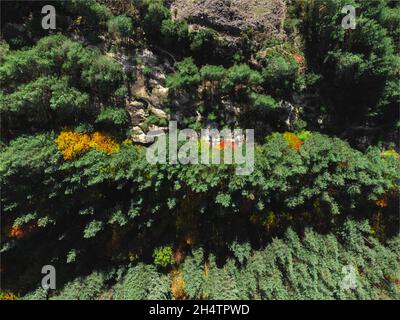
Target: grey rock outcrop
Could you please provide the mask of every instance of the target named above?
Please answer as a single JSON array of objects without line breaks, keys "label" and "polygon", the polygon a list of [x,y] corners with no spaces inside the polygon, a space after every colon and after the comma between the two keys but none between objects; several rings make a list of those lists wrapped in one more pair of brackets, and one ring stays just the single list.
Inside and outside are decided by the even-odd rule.
[{"label": "grey rock outcrop", "polygon": [[231,36],[238,36],[241,32],[252,29],[258,38],[265,38],[269,36],[280,37],[284,36],[283,24],[286,13],[286,6],[284,0],[182,0],[174,0],[171,5],[172,16],[177,19],[186,19],[190,24],[199,25],[205,27],[210,27],[216,30]]},{"label": "grey rock outcrop", "polygon": [[144,110],[143,106],[144,105],[137,101],[132,101],[126,108],[131,120],[131,124],[133,127],[137,126],[145,120],[148,115],[148,113]]}]

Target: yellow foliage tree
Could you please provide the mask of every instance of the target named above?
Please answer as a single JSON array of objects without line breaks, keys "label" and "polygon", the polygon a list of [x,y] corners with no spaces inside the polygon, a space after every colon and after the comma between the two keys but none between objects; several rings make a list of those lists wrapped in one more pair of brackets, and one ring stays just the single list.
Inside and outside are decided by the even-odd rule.
[{"label": "yellow foliage tree", "polygon": [[184,281],[179,270],[173,270],[171,273],[171,279],[172,277],[171,286],[171,292],[173,296],[176,300],[184,300],[187,298],[187,294],[186,294]]},{"label": "yellow foliage tree", "polygon": [[62,153],[64,160],[69,160],[73,158],[81,155],[87,151],[91,148],[110,154],[119,151],[119,145],[117,141],[110,135],[105,133],[99,132],[95,132],[92,134],[75,132],[71,130],[64,130],[58,136],[55,141],[57,145],[57,149]]}]

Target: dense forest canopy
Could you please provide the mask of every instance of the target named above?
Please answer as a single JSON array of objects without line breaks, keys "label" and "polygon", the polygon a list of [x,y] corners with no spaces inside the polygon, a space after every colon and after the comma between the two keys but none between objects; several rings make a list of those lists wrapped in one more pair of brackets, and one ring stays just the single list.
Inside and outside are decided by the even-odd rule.
[{"label": "dense forest canopy", "polygon": [[[42,29],[44,1],[23,2],[1,1],[0,73],[1,147],[0,162],[1,184],[1,298],[46,299],[400,299],[399,185],[400,163],[398,140],[400,93],[400,2],[393,0],[274,0],[260,8],[251,1],[228,6],[229,1],[200,0],[197,9],[187,0],[74,0],[51,2],[56,11],[56,29]],[[146,134],[154,129],[166,132],[169,120],[177,121],[179,129],[255,129],[254,171],[248,175],[235,175],[235,165],[223,163],[218,165],[149,164],[145,156],[150,143]],[[41,289],[42,266],[53,265],[57,271],[57,290]],[[345,29],[341,23],[345,4],[356,8],[356,28]],[[341,285],[344,266],[354,268],[358,286],[348,290]],[[218,146],[223,153],[226,147],[223,143]],[[205,19],[197,18],[201,9]],[[224,13],[234,16],[229,22]]]}]

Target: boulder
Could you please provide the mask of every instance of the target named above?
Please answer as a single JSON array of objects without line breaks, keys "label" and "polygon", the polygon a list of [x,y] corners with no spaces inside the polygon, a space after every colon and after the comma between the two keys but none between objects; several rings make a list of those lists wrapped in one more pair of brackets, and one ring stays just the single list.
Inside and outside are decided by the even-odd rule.
[{"label": "boulder", "polygon": [[131,131],[133,135],[140,135],[144,133],[142,129],[141,130],[140,126],[135,126],[133,127],[132,127]]},{"label": "boulder", "polygon": [[160,127],[155,125],[151,125],[149,128],[149,132],[148,133],[152,132],[150,133],[152,134],[150,135],[155,136],[168,132],[169,127]]},{"label": "boulder", "polygon": [[161,105],[165,102],[167,98],[169,93],[169,89],[164,87],[160,85],[156,85],[152,90],[150,97],[150,100],[153,105]]},{"label": "boulder", "polygon": [[151,51],[147,49],[144,49],[140,55],[141,61],[142,59],[143,64],[148,66],[153,67],[157,66],[157,58],[155,54]]},{"label": "boulder", "polygon": [[142,134],[134,135],[131,136],[131,140],[135,143],[144,144],[148,144],[153,142],[153,139],[152,139],[145,134],[143,132]]},{"label": "boulder", "polygon": [[128,108],[127,110],[130,117],[132,126],[137,126],[144,121],[147,116],[147,114],[145,110],[141,109],[132,109]]},{"label": "boulder", "polygon": [[150,106],[149,111],[153,114],[159,118],[163,119],[167,119],[168,117],[167,112],[166,114],[163,110],[153,107],[154,106]]},{"label": "boulder", "polygon": [[143,109],[145,106],[143,102],[137,101],[136,100],[134,101],[129,102],[129,107],[133,108],[134,109]]}]

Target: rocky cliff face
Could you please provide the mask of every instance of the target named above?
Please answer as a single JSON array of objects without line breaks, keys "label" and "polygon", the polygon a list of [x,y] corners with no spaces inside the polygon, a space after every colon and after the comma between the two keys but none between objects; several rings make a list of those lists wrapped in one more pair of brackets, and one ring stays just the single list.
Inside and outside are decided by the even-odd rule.
[{"label": "rocky cliff face", "polygon": [[284,0],[173,0],[171,6],[172,16],[177,19],[185,19],[191,24],[206,27],[210,27],[227,35],[232,36],[238,36],[241,32],[252,29],[257,38],[262,39],[270,36],[279,37],[284,37],[283,24],[286,12],[286,6]]},{"label": "rocky cliff face", "polygon": [[[234,44],[243,31],[253,30],[253,39],[260,43],[268,37],[286,38],[283,28],[286,12],[285,0],[168,0],[167,4],[174,19],[186,20],[192,28],[200,28],[209,27],[217,31],[220,37],[227,39]],[[126,101],[126,108],[131,118],[132,132],[132,140],[137,143],[147,144],[150,142],[145,134],[150,130],[164,132],[168,130],[165,123],[169,120],[175,120],[181,123],[185,117],[196,117],[198,122],[202,120],[202,116],[196,109],[198,105],[186,94],[176,97],[166,105],[168,90],[165,85],[165,76],[174,69],[168,60],[159,56],[154,52],[146,49],[139,53],[141,64],[135,67],[135,80],[131,87],[131,98]],[[226,122],[231,124],[235,123],[240,116],[241,110],[227,97],[220,103],[223,107],[223,116]],[[288,118],[289,111],[282,107],[282,117]],[[152,124],[158,119],[160,123]],[[144,72],[145,68],[151,72]]]}]

